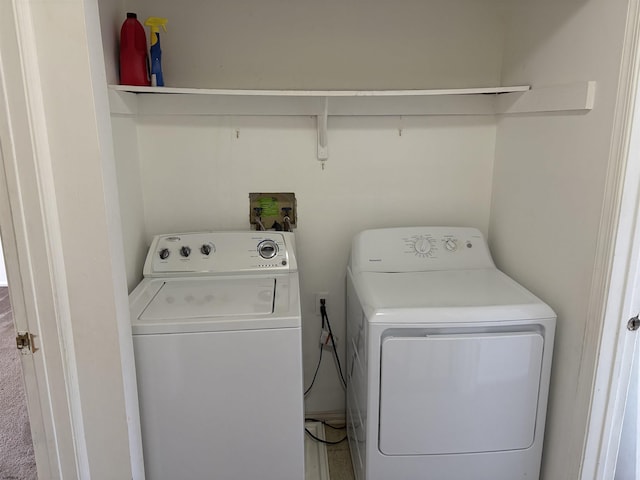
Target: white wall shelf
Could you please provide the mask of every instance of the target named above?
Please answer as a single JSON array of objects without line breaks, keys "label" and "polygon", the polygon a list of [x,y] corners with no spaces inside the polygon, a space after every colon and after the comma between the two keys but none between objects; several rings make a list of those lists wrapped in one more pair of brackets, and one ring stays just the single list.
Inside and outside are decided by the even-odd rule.
[{"label": "white wall shelf", "polygon": [[528,91],[530,86],[485,87],[473,88],[445,89],[399,90],[257,90],[235,89],[212,89],[165,87],[154,87],[119,85],[111,85],[108,87],[114,90],[136,93],[177,94],[200,95],[247,96],[305,97],[387,97],[457,95],[480,94],[493,94]]},{"label": "white wall shelf", "polygon": [[495,112],[499,114],[507,114],[562,111],[588,111],[594,109],[596,94],[596,81],[586,81],[560,85],[536,87],[524,95],[509,93],[496,97]]},{"label": "white wall shelf", "polygon": [[263,90],[207,89],[164,87],[142,87],[119,85],[109,85],[112,114],[155,115],[324,115],[455,115],[502,114],[559,111],[588,111],[594,107],[596,82],[585,81],[575,83],[541,87],[524,85],[515,86],[448,89],[402,90]]},{"label": "white wall shelf", "polygon": [[164,87],[142,87],[118,85],[109,85],[109,91],[112,114],[145,116],[170,115],[285,115],[316,116],[318,120],[318,158],[324,161],[327,157],[327,120],[328,116],[392,115],[487,115],[561,111],[584,112],[591,110],[595,102],[596,81],[587,81],[554,86],[532,87],[527,85],[452,89],[398,90],[264,90],[208,89]]},{"label": "white wall shelf", "polygon": [[438,115],[495,114],[494,97],[498,94],[511,93],[518,95],[528,91],[530,86],[487,87],[475,88],[412,90],[262,90],[206,89],[163,87],[141,87],[117,85],[110,85],[112,114],[162,115],[344,115]]}]

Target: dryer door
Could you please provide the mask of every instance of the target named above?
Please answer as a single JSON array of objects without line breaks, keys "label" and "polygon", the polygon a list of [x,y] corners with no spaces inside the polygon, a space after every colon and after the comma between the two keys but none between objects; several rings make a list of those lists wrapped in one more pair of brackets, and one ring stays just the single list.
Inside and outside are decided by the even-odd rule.
[{"label": "dryer door", "polygon": [[523,449],[530,447],[534,440],[543,347],[543,338],[538,332],[508,332],[475,334],[431,335],[420,337],[387,337],[382,342],[381,363],[379,449],[385,455],[426,455],[470,453]]}]

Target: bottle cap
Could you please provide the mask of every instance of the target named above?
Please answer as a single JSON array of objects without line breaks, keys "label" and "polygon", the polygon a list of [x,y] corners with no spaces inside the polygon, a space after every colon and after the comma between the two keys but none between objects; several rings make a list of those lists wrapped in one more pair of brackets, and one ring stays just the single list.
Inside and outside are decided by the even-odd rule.
[{"label": "bottle cap", "polygon": [[136,13],[128,12],[127,13],[127,18],[132,18],[136,19],[137,18],[137,14]]}]

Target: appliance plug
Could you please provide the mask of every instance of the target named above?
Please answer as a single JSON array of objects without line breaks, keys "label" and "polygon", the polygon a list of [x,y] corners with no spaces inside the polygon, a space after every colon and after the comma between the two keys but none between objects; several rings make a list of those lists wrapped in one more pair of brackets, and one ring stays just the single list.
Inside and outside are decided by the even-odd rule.
[{"label": "appliance plug", "polygon": [[338,344],[338,340],[336,336],[333,336],[333,343],[332,341],[332,337],[331,333],[327,330],[322,328],[320,338],[320,344],[322,348],[333,350],[333,344]]},{"label": "appliance plug", "polygon": [[332,348],[331,337],[330,332],[322,328],[320,338],[320,343],[321,347],[326,348]]}]

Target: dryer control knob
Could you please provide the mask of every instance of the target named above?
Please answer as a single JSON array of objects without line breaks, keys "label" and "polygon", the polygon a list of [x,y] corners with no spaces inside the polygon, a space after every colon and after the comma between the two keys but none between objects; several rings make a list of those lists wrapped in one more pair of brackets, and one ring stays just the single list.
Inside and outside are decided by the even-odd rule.
[{"label": "dryer control knob", "polygon": [[208,256],[212,251],[212,245],[210,244],[203,244],[200,249],[201,253]]},{"label": "dryer control knob", "polygon": [[444,245],[446,249],[447,250],[452,252],[457,250],[457,241],[454,239],[447,239]]},{"label": "dryer control knob", "polygon": [[264,240],[258,244],[257,250],[260,256],[265,259],[271,259],[275,257],[278,252],[278,248],[276,243],[272,240]]},{"label": "dryer control knob", "polygon": [[430,242],[428,238],[421,236],[415,241],[414,246],[416,253],[420,255],[425,255],[429,253],[432,247]]},{"label": "dryer control knob", "polygon": [[187,246],[182,246],[180,250],[180,255],[183,257],[189,257],[189,256],[191,252],[191,248]]},{"label": "dryer control knob", "polygon": [[168,248],[164,248],[159,251],[159,257],[163,260],[167,259],[169,257],[170,253],[169,249]]}]

